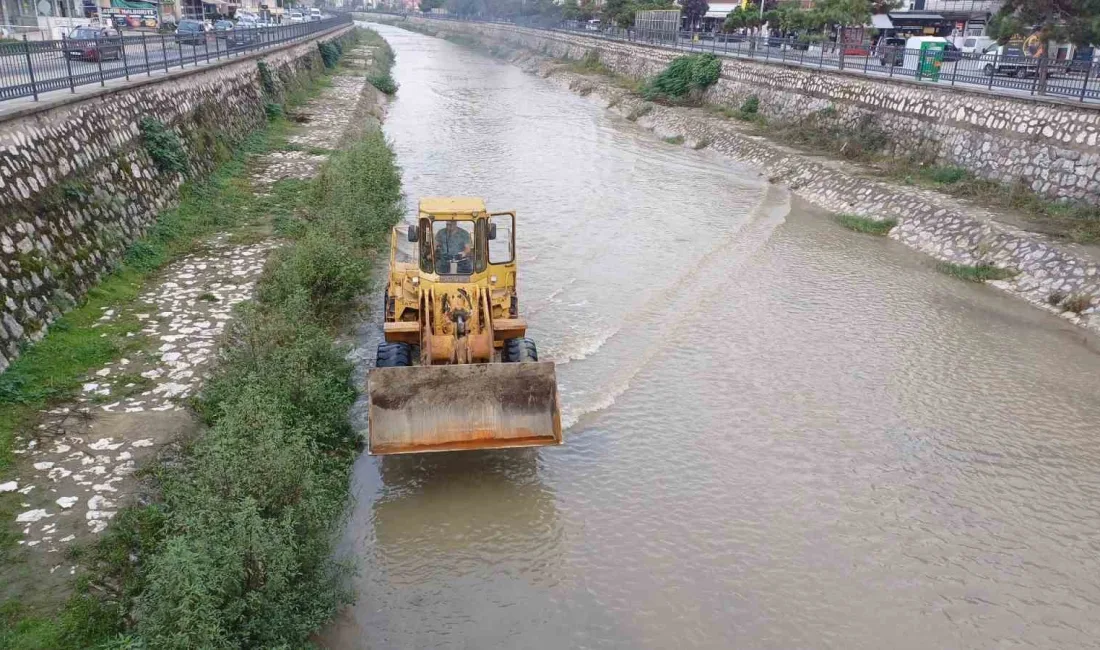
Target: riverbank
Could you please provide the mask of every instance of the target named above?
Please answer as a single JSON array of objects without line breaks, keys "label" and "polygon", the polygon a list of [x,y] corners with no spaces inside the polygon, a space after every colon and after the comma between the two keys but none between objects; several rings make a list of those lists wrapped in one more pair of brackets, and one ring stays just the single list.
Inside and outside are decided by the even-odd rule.
[{"label": "riverbank", "polygon": [[755,168],[772,182],[783,183],[799,196],[828,212],[897,223],[888,231],[891,238],[953,267],[998,269],[1010,275],[987,283],[1093,332],[1100,332],[1100,269],[1093,249],[1038,233],[1004,222],[996,211],[933,190],[884,180],[882,173],[852,161],[836,159],[781,144],[754,127],[752,120],[739,119],[741,105],[675,106],[649,101],[638,94],[639,79],[617,75],[599,63],[600,51],[595,47],[585,53],[585,60],[565,62],[507,43],[482,41],[478,32],[464,31],[464,23],[394,21],[389,24],[478,46],[582,96],[658,135],[688,147],[707,148]]},{"label": "riverbank", "polygon": [[365,44],[320,52],[329,71],[301,100],[268,107],[271,124],[255,136],[263,145],[239,153],[191,209],[204,215],[212,211],[237,217],[146,281],[133,280],[130,295],[99,305],[72,329],[55,328],[49,333],[78,332],[91,339],[104,332],[136,342],[66,371],[81,377],[42,409],[24,412],[8,504],[21,528],[9,535],[3,572],[20,578],[5,581],[0,646],[83,649],[110,640],[161,647],[265,647],[302,643],[347,597],[330,542],[342,519],[347,492],[347,470],[359,444],[345,417],[355,393],[342,347],[334,344],[370,275],[372,262],[390,224],[399,217],[399,176],[379,127],[385,96],[365,80],[386,77],[393,58],[385,42],[368,32]]}]

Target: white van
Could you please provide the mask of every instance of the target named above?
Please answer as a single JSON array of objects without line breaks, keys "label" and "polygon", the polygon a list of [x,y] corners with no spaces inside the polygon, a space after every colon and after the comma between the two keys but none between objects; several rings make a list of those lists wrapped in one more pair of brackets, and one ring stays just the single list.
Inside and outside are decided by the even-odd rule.
[{"label": "white van", "polygon": [[968,58],[977,58],[981,56],[989,46],[995,42],[993,38],[985,36],[969,36],[964,38],[961,44],[960,49],[963,55]]},{"label": "white van", "polygon": [[313,21],[320,21],[322,18],[322,14],[319,8],[314,7],[309,10],[310,20]]}]

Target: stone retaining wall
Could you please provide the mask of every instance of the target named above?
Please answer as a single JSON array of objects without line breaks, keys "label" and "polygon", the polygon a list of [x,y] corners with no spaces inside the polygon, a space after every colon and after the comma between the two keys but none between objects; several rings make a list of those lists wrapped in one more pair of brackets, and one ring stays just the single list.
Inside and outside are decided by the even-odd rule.
[{"label": "stone retaining wall", "polygon": [[[127,246],[141,236],[161,211],[172,205],[184,180],[208,174],[220,156],[266,121],[265,103],[276,101],[324,69],[317,43],[350,37],[351,26],[308,41],[221,64],[136,82],[82,99],[64,98],[0,120],[0,371],[4,371],[28,340],[39,340],[50,322],[81,298],[118,260]],[[187,173],[171,173],[160,170],[147,152],[138,124],[146,116],[173,128],[182,141],[189,163]],[[271,73],[261,80],[260,60]]]},{"label": "stone retaining wall", "polygon": [[[820,120],[851,126],[872,118],[889,136],[894,154],[963,167],[980,176],[1010,184],[1020,179],[1036,192],[1052,197],[1100,203],[1100,107],[1084,106],[1057,99],[1009,98],[988,93],[904,80],[873,79],[837,71],[810,70],[787,64],[723,58],[721,79],[709,92],[708,101],[737,108],[749,94],[760,97],[760,112],[772,119],[796,120],[816,112]],[[452,22],[411,17],[407,20],[438,30],[475,35],[488,45],[510,44],[553,57],[579,59],[591,50],[599,53],[601,62],[619,74],[640,78],[656,75],[681,53],[660,48],[616,42],[583,35],[543,31],[507,25]]]}]

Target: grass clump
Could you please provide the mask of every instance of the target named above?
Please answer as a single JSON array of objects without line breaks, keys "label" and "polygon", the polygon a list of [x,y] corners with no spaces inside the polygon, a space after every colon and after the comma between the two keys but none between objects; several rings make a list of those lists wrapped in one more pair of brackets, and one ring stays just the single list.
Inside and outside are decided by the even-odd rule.
[{"label": "grass clump", "polygon": [[960,279],[973,282],[982,282],[1007,279],[1015,276],[1016,272],[1007,269],[1003,269],[986,264],[979,264],[973,266],[942,262],[937,265],[937,270]]},{"label": "grass clump", "polygon": [[838,223],[846,228],[858,232],[881,236],[888,234],[891,229],[897,225],[897,221],[893,219],[886,219],[880,220],[848,214],[838,214],[835,218]]},{"label": "grass clump", "polygon": [[1059,291],[1055,291],[1047,296],[1047,303],[1051,305],[1072,313],[1080,314],[1085,311],[1091,306],[1092,296],[1081,293],[1069,294]]},{"label": "grass clump", "polygon": [[580,60],[570,61],[563,66],[568,71],[580,74],[589,75],[595,75],[616,76],[612,70],[602,63],[598,51],[594,50],[588,50]]},{"label": "grass clump", "polygon": [[671,145],[679,145],[683,144],[685,140],[682,135],[677,135],[663,138],[664,142]]},{"label": "grass clump", "polygon": [[767,134],[784,143],[828,152],[850,160],[873,161],[890,144],[889,137],[873,115],[866,114],[847,124],[840,124],[832,121],[832,114],[827,109],[813,113],[798,121],[769,124],[763,127]]},{"label": "grass clump", "polygon": [[678,57],[673,60],[666,69],[647,83],[642,90],[642,95],[648,100],[662,100],[674,102],[698,102],[706,89],[718,80],[721,70],[721,60],[712,53],[705,53]]},{"label": "grass clump", "polygon": [[139,128],[142,134],[146,150],[160,170],[167,173],[185,173],[188,168],[188,157],[177,134],[162,122],[154,118],[144,116],[139,122]]}]

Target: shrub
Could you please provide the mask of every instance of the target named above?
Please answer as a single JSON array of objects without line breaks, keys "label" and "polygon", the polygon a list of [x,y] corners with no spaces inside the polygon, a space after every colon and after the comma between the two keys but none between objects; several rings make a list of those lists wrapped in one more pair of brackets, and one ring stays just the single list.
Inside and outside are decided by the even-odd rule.
[{"label": "shrub", "polygon": [[188,158],[181,142],[177,134],[160,121],[150,117],[143,117],[139,123],[139,128],[142,134],[145,148],[159,169],[167,173],[182,173],[188,170]]},{"label": "shrub", "polygon": [[265,102],[264,106],[265,114],[269,120],[276,120],[284,115],[283,105],[273,102]]},{"label": "shrub", "polygon": [[324,66],[329,69],[335,68],[339,61],[341,53],[337,46],[332,42],[321,42],[318,46]]},{"label": "shrub", "polygon": [[740,107],[740,112],[743,116],[756,115],[759,110],[759,98],[755,95],[749,95],[742,103]]},{"label": "shrub", "polygon": [[367,75],[367,81],[380,91],[387,95],[394,95],[398,89],[398,85],[389,72],[376,72]]},{"label": "shrub", "polygon": [[349,237],[341,233],[335,236],[330,229],[318,229],[310,232],[294,246],[275,251],[266,269],[264,281],[261,285],[261,300],[280,305],[304,296],[314,317],[326,319],[331,317],[364,290],[370,267],[349,242]]},{"label": "shrub", "polygon": [[642,93],[648,100],[663,99],[674,101],[690,100],[697,101],[706,89],[719,79],[721,68],[721,62],[715,54],[705,53],[678,57],[671,62],[667,68],[649,82],[643,89]]},{"label": "shrub", "polygon": [[937,166],[927,169],[925,172],[928,178],[935,183],[942,184],[952,184],[957,183],[967,178],[969,174],[964,168],[951,166]]}]

